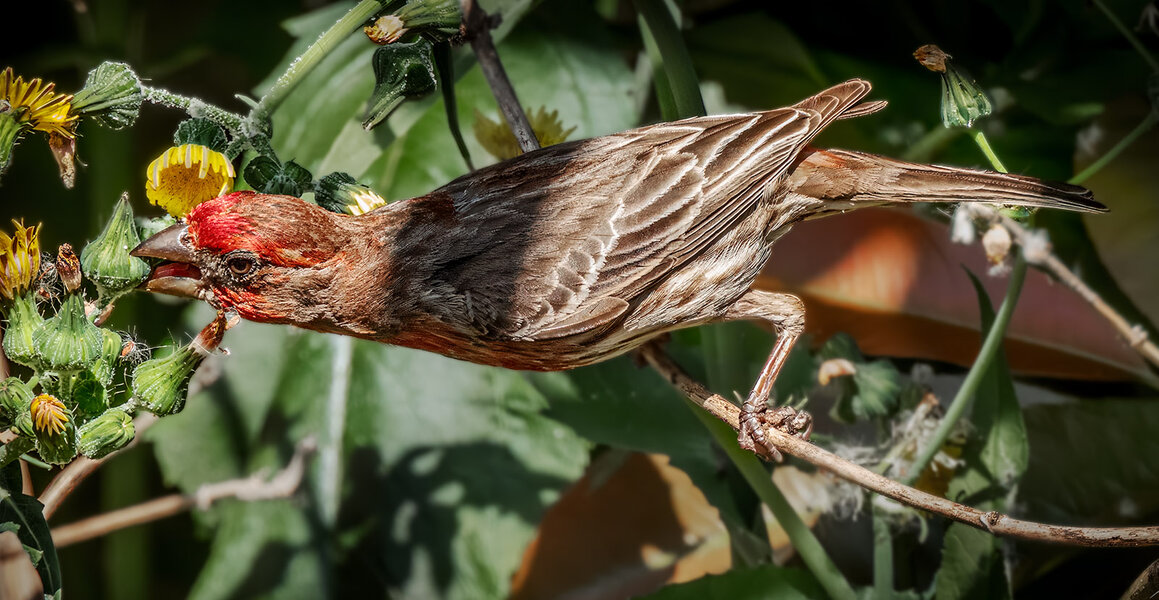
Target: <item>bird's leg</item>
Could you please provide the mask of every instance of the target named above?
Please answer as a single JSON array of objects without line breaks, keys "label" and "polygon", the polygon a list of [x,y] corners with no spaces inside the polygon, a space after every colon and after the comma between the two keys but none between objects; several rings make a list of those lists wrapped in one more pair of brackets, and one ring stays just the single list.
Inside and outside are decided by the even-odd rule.
[{"label": "bird's leg", "polygon": [[779,462],[782,458],[780,452],[765,438],[763,426],[770,424],[790,434],[807,438],[811,430],[811,418],[805,413],[798,413],[789,406],[767,413],[768,400],[773,390],[774,383],[792,348],[803,332],[805,312],[803,303],[794,295],[755,290],[751,290],[735,303],[725,315],[725,320],[761,320],[770,323],[777,332],[777,340],[752,389],[741,408],[738,441],[741,447],[752,451],[762,457]]}]

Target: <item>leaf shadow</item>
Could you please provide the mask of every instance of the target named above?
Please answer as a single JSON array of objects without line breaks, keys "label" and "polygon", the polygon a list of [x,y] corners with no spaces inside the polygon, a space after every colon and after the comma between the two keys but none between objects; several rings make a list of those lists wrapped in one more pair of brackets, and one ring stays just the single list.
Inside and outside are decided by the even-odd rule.
[{"label": "leaf shadow", "polygon": [[[551,501],[540,492],[559,489],[571,483],[563,478],[531,471],[507,448],[495,443],[479,442],[447,447],[427,446],[410,450],[384,470],[380,454],[373,448],[354,449],[348,461],[348,481],[353,485],[340,509],[337,531],[356,540],[347,550],[336,573],[336,586],[341,595],[367,589],[400,589],[417,577],[424,577],[424,570],[443,596],[463,562],[473,558],[462,554],[462,544],[472,544],[461,513],[465,508],[487,511],[488,518],[513,516],[532,527],[538,524]],[[469,546],[469,551],[488,550],[488,539],[482,547]]]}]

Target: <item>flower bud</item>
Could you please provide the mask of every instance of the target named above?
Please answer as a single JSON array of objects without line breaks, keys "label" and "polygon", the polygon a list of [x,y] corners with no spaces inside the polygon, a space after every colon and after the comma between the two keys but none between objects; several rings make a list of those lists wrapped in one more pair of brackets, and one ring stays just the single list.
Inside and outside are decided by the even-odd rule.
[{"label": "flower bud", "polygon": [[380,47],[375,51],[372,61],[376,83],[363,124],[364,129],[370,130],[387,118],[403,101],[424,96],[436,90],[436,75],[430,42],[421,38],[409,43],[398,43]]},{"label": "flower bud", "polygon": [[46,320],[33,334],[33,341],[37,357],[44,369],[68,372],[86,369],[100,358],[104,340],[101,330],[86,318],[81,294],[71,294],[64,302],[56,315]]},{"label": "flower bud", "polygon": [[102,297],[110,301],[139,285],[150,274],[150,267],[145,261],[129,254],[140,242],[133,216],[132,209],[125,193],[115,206],[112,216],[99,236],[84,247],[81,256],[81,262],[85,273],[94,284]]},{"label": "flower bud", "polygon": [[81,426],[78,432],[78,450],[82,455],[95,459],[101,458],[128,445],[135,438],[135,427],[130,415],[121,409],[113,408]]},{"label": "flower bud", "polygon": [[100,352],[100,358],[89,367],[89,371],[95,380],[106,386],[111,383],[116,363],[121,360],[124,344],[120,335],[110,329],[98,328],[102,336],[102,348]]},{"label": "flower bud", "polygon": [[203,329],[191,343],[175,350],[166,356],[153,358],[143,362],[134,369],[132,376],[132,389],[141,406],[159,416],[177,413],[182,409],[187,398],[187,387],[194,371],[204,358],[218,348],[226,330],[236,322],[226,317],[225,313],[219,312],[213,321]]},{"label": "flower bud", "polygon": [[153,358],[142,363],[135,368],[132,375],[132,389],[138,401],[143,408],[159,416],[163,416],[180,412],[185,404],[188,385],[194,371],[205,357],[190,346],[183,346],[164,356]]},{"label": "flower bud", "polygon": [[459,0],[411,0],[394,14],[381,16],[370,26],[363,28],[366,34],[375,44],[384,45],[393,43],[409,32],[423,32],[440,39],[449,39],[460,34],[462,16]]},{"label": "flower bud", "polygon": [[41,367],[34,339],[35,332],[42,327],[44,320],[37,309],[35,299],[30,293],[22,296],[18,296],[9,306],[6,313],[7,319],[3,333],[3,351],[9,359],[15,362],[35,369]]},{"label": "flower bud", "polygon": [[0,428],[5,428],[11,425],[19,414],[28,410],[34,396],[32,387],[19,378],[10,376],[0,382]]},{"label": "flower bud", "polygon": [[99,123],[113,129],[120,129],[133,125],[138,116],[143,97],[140,79],[127,64],[107,61],[102,63],[89,73],[83,89],[75,94],[72,101],[73,111],[79,114],[91,116]]},{"label": "flower bud", "polygon": [[43,460],[51,464],[63,464],[71,461],[76,455],[76,431],[70,410],[60,399],[48,394],[42,394],[35,397],[30,406],[30,413],[38,451]]},{"label": "flower bud", "polygon": [[963,126],[970,127],[975,120],[992,112],[992,102],[978,84],[969,76],[950,63],[950,56],[935,45],[930,44],[918,48],[913,55],[926,68],[940,74],[942,93],[941,113],[943,125],[947,127]]},{"label": "flower bud", "polygon": [[56,261],[56,270],[67,292],[71,294],[78,290],[82,282],[82,278],[80,262],[70,244],[64,243],[59,246]]},{"label": "flower bud", "polygon": [[350,175],[340,172],[336,172],[323,177],[318,183],[315,189],[315,202],[320,206],[334,212],[356,215],[360,215],[385,205],[387,201],[367,186],[360,184]]}]

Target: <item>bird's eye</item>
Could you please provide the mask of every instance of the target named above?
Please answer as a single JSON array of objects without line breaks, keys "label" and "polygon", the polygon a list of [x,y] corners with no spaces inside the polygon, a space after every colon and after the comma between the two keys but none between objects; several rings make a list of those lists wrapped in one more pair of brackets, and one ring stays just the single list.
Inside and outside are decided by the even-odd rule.
[{"label": "bird's eye", "polygon": [[233,274],[240,276],[249,274],[255,268],[255,262],[252,258],[246,257],[232,257],[227,262],[227,266]]}]

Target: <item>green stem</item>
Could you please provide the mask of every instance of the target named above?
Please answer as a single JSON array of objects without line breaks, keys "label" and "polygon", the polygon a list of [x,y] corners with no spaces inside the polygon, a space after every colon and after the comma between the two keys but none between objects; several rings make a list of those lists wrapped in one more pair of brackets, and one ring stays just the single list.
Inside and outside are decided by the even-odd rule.
[{"label": "green stem", "polygon": [[23,454],[33,449],[34,445],[33,441],[29,437],[20,436],[15,438],[0,448],[0,468],[7,465],[18,458]]},{"label": "green stem", "polygon": [[[890,598],[894,596],[894,579],[892,538],[888,521],[882,510],[874,506],[871,510],[874,541],[874,563],[873,596],[877,598]],[[871,498],[877,496],[871,494]]]},{"label": "green stem", "polygon": [[992,364],[1001,346],[1009,322],[1020,294],[1027,270],[1027,263],[1020,254],[1014,263],[1005,297],[975,361],[933,435],[922,449],[903,481],[907,485],[913,485],[941,448],[970,403],[986,372]]},{"label": "green stem", "polygon": [[144,100],[157,104],[182,110],[194,117],[206,118],[223,127],[236,136],[241,132],[244,117],[209,104],[197,98],[182,95],[159,88],[142,85]]},{"label": "green stem", "polygon": [[349,35],[359,29],[366,21],[383,8],[384,4],[378,0],[362,0],[326,31],[301,55],[293,61],[251,113],[251,117],[263,118],[269,116],[322,60]]},{"label": "green stem", "polygon": [[1136,140],[1159,122],[1159,114],[1151,110],[1146,117],[1130,132],[1102,156],[1070,179],[1068,183],[1079,184],[1092,176],[1112,161]]},{"label": "green stem", "polygon": [[820,543],[773,482],[766,468],[754,454],[740,448],[736,441],[736,433],[728,426],[691,401],[686,401],[689,407],[705,426],[762,502],[770,509],[804,563],[832,599],[844,600],[857,598],[853,588],[830,558]]},{"label": "green stem", "polygon": [[671,120],[705,115],[706,111],[700,91],[699,82],[675,18],[664,0],[634,0],[645,44],[655,72],[658,97],[664,119]]},{"label": "green stem", "polygon": [[1129,42],[1150,66],[1155,72],[1159,72],[1159,62],[1147,49],[1134,34],[1105,4],[1102,0],[1093,0],[1094,5],[1099,8],[1113,25]]},{"label": "green stem", "polygon": [[971,136],[987,158],[991,163],[995,170],[1004,173],[1008,172],[991,147],[984,133],[980,130],[970,129]]}]

